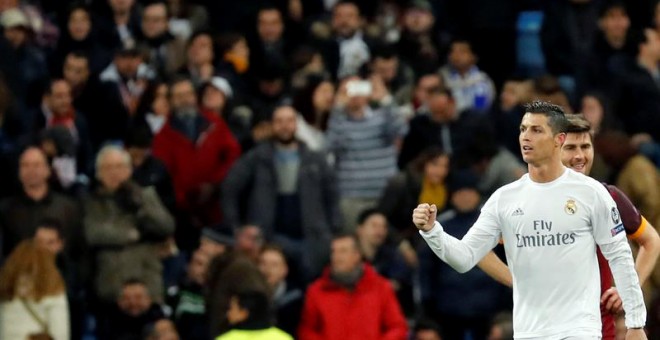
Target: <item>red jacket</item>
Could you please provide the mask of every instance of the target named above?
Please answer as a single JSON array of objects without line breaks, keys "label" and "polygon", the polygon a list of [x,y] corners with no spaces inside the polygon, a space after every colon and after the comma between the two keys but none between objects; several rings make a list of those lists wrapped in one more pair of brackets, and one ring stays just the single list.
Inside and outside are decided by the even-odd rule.
[{"label": "red jacket", "polygon": [[312,284],[307,291],[298,336],[302,340],[405,340],[407,336],[407,324],[390,282],[381,276],[369,265],[365,263],[363,276],[357,284],[355,290],[351,291],[331,281],[328,268],[324,272],[323,276]]},{"label": "red jacket", "polygon": [[214,211],[199,211],[200,207],[197,201],[200,185],[207,183],[218,186],[224,179],[230,168],[240,155],[240,147],[225,122],[215,115],[209,112],[202,112],[202,117],[206,119],[208,124],[195,142],[174,128],[170,120],[154,138],[153,143],[153,153],[155,157],[163,161],[172,177],[177,202],[177,206],[181,209],[211,216],[210,219],[219,219],[219,202],[207,202],[202,209],[207,210],[211,209]]}]

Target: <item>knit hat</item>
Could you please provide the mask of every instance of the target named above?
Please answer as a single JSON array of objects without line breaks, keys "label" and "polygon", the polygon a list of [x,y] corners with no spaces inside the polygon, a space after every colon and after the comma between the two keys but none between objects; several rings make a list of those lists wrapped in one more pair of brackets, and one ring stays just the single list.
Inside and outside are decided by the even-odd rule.
[{"label": "knit hat", "polygon": [[479,177],[475,175],[472,171],[466,170],[455,171],[450,177],[449,184],[450,191],[454,192],[463,189],[471,189],[478,190]]}]

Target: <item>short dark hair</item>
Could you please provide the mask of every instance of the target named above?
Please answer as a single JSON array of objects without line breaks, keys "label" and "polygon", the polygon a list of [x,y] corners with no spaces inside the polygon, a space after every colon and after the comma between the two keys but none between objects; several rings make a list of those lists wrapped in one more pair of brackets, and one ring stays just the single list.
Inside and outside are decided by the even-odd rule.
[{"label": "short dark hair", "polygon": [[355,249],[359,252],[361,253],[359,242],[359,240],[356,234],[354,233],[344,232],[340,232],[342,233],[335,234],[332,238],[332,242],[342,239],[351,239],[354,243]]},{"label": "short dark hair", "polygon": [[641,49],[641,45],[646,44],[649,42],[646,32],[646,30],[655,30],[654,28],[648,27],[643,27],[642,29],[636,30],[631,30],[629,35],[626,40],[624,47],[624,50],[631,55],[635,56],[639,55]]},{"label": "short dark hair", "polygon": [[453,94],[450,89],[444,88],[434,88],[429,92],[429,96],[441,95],[445,95],[451,100],[453,100],[454,99]]},{"label": "short dark hair", "polygon": [[440,326],[434,321],[428,318],[421,318],[415,322],[414,331],[415,333],[424,330],[431,330],[436,332],[440,335]]},{"label": "short dark hair", "polygon": [[539,100],[536,100],[532,102],[525,104],[524,107],[526,113],[535,114],[542,114],[548,118],[548,124],[554,134],[562,133],[566,132],[567,126],[568,124],[564,110],[558,105],[543,101]]},{"label": "short dark hair", "polygon": [[72,57],[80,59],[85,59],[88,63],[89,66],[89,56],[85,51],[79,50],[73,50],[66,54],[65,59],[69,57]]},{"label": "short dark hair", "polygon": [[419,173],[423,173],[425,166],[430,162],[438,158],[443,157],[447,157],[449,160],[449,155],[440,146],[434,145],[428,147],[420,152],[418,156],[414,158],[410,164],[413,170]]},{"label": "short dark hair", "polygon": [[340,0],[334,5],[332,9],[332,13],[334,14],[335,10],[339,7],[345,5],[351,5],[357,8],[359,16],[362,16],[362,9],[359,4],[356,0]]},{"label": "short dark hair", "polygon": [[259,291],[254,290],[250,291],[239,292],[231,295],[238,300],[239,308],[246,309],[249,313],[248,320],[256,321],[256,320],[270,323],[271,316],[270,301],[266,293]]},{"label": "short dark hair", "polygon": [[378,45],[373,48],[371,52],[372,52],[371,60],[374,61],[379,58],[389,60],[394,58],[398,58],[398,55],[396,51],[393,46],[389,45],[381,44],[383,45]]},{"label": "short dark hair", "polygon": [[587,132],[591,133],[591,126],[590,122],[586,119],[584,115],[580,113],[575,114],[570,114],[566,115],[567,125],[566,129],[566,133],[583,133]]},{"label": "short dark hair", "polygon": [[371,216],[379,214],[384,215],[381,211],[376,208],[368,208],[359,213],[357,221],[358,225],[361,225],[366,222],[366,220],[370,218]]},{"label": "short dark hair", "polygon": [[41,228],[53,230],[58,234],[58,237],[63,238],[63,228],[62,223],[58,220],[54,218],[50,218],[48,217],[39,221],[37,225],[37,230]]},{"label": "short dark hair", "polygon": [[628,15],[626,6],[624,2],[619,0],[615,0],[613,1],[607,1],[600,7],[599,12],[599,18],[602,18],[609,14],[612,10],[620,10],[624,12],[624,14]]},{"label": "short dark hair", "polygon": [[122,284],[122,288],[125,288],[126,286],[137,285],[141,285],[147,287],[146,283],[142,280],[138,278],[132,277],[134,278],[129,278],[125,280]]}]

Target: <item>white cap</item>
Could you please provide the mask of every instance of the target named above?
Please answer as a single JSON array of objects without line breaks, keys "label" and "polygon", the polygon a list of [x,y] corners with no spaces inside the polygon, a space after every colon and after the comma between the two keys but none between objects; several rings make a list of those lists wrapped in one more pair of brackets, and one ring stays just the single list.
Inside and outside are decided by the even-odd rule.
[{"label": "white cap", "polygon": [[224,78],[215,76],[217,77],[211,77],[210,83],[212,86],[222,92],[227,98],[231,98],[233,96],[233,92],[231,86],[228,81]]},{"label": "white cap", "polygon": [[16,8],[12,8],[2,12],[0,16],[0,24],[5,28],[24,27],[29,28],[30,26],[27,17],[20,9]]}]

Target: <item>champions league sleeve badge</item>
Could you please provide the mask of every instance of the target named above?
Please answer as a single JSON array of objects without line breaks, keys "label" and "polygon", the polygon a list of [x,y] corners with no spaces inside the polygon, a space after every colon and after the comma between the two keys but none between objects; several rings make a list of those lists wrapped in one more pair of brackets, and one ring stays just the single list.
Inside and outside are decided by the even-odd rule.
[{"label": "champions league sleeve badge", "polygon": [[570,199],[566,202],[565,208],[564,209],[567,214],[572,215],[576,213],[577,211],[577,206],[574,200]]},{"label": "champions league sleeve badge", "polygon": [[615,227],[611,229],[611,234],[613,237],[625,230],[623,223],[621,223],[621,221],[619,213],[617,208],[616,207],[612,207],[611,212],[611,216],[612,220],[615,225]]}]

